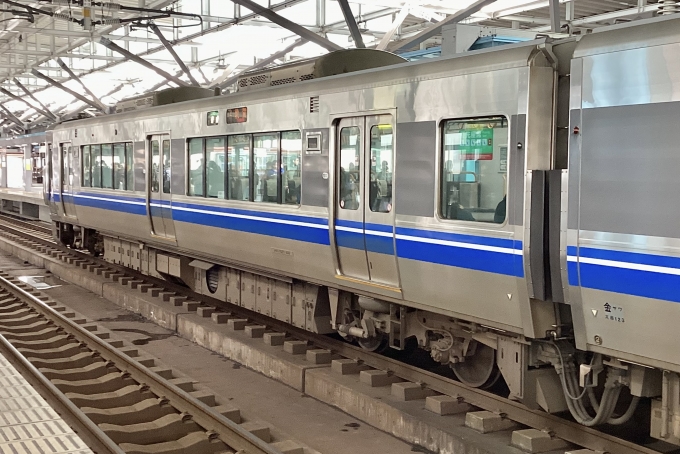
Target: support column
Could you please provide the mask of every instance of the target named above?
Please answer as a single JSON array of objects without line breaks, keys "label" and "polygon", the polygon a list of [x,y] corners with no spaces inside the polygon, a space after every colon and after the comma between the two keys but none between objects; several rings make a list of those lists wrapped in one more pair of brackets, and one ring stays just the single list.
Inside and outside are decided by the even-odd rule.
[{"label": "support column", "polygon": [[561,29],[560,14],[559,4],[559,0],[549,0],[549,7],[551,28],[551,32],[555,33],[559,33]]},{"label": "support column", "polygon": [[25,144],[27,145],[22,145],[24,158],[23,163],[24,176],[23,180],[24,184],[24,191],[29,192],[32,190],[32,158],[31,154],[32,146],[31,144]]}]

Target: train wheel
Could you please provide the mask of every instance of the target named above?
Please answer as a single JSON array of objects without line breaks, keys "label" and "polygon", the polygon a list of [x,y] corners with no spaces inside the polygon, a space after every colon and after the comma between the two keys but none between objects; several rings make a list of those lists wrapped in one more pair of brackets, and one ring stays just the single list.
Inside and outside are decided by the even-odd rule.
[{"label": "train wheel", "polygon": [[466,357],[464,362],[451,364],[451,368],[458,379],[463,383],[471,387],[485,389],[493,386],[500,377],[501,373],[496,364],[496,350],[481,343],[477,343],[475,352],[472,356]]},{"label": "train wheel", "polygon": [[362,339],[356,338],[357,342],[362,349],[373,352],[383,352],[387,348],[388,344],[388,340],[387,336],[381,333],[376,333],[376,336],[372,337],[368,339]]}]

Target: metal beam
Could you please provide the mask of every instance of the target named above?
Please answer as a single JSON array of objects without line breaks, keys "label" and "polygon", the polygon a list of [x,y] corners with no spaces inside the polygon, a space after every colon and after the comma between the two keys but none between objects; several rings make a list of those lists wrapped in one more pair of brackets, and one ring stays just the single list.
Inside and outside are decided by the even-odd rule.
[{"label": "metal beam", "polygon": [[[170,81],[167,80],[160,82],[153,86],[148,89],[145,93],[151,93],[157,90],[165,85],[169,83],[169,82]],[[180,70],[175,73],[176,78],[182,75],[184,71]]]},{"label": "metal beam", "polygon": [[57,64],[66,72],[67,72],[72,79],[79,83],[85,91],[92,99],[95,103],[99,105],[99,110],[106,112],[108,109],[99,99],[82,81],[73,71],[73,70],[66,65],[61,58],[56,58]]},{"label": "metal beam", "polygon": [[175,51],[172,44],[166,39],[161,31],[158,26],[154,23],[150,23],[149,26],[151,29],[158,37],[161,42],[172,56],[177,63],[190,80],[194,86],[200,86],[199,82],[194,78],[189,69]]},{"label": "metal beam", "polygon": [[234,76],[230,77],[217,85],[220,89],[227,87],[236,82],[242,73],[246,71],[251,71],[265,66],[269,64],[278,59],[283,57],[295,48],[302,44],[308,42],[304,39],[299,39],[294,42],[285,48],[275,53],[255,64],[249,67],[245,70]]},{"label": "metal beam", "polygon": [[[606,22],[637,15],[645,13],[649,13],[658,11],[658,3],[643,6],[642,8],[636,7],[604,13],[592,16],[585,17],[578,19],[572,20],[572,26],[576,27],[581,26],[588,26],[588,25],[600,22]],[[541,32],[550,31],[550,26],[543,26],[541,27],[533,28],[532,31]]]},{"label": "metal beam", "polygon": [[397,43],[391,50],[394,51],[401,50],[405,50],[416,46],[430,38],[440,33],[442,26],[457,23],[474,14],[486,6],[496,1],[494,0],[478,0],[466,8],[458,12],[435,24],[431,25],[421,32],[412,37]]},{"label": "metal beam", "polygon": [[55,122],[58,118],[50,111],[48,107],[39,100],[31,93],[29,89],[24,86],[17,78],[14,78],[13,81],[24,93],[39,105],[41,106],[44,112],[45,116],[49,118]]},{"label": "metal beam", "polygon": [[341,50],[342,47],[291,21],[281,16],[272,10],[267,8],[263,7],[251,0],[231,0],[236,4],[246,7],[255,13],[288,30],[311,42],[313,42],[330,51]]},{"label": "metal beam", "polygon": [[364,48],[366,47],[364,43],[356,21],[350,6],[348,0],[337,0],[341,9],[348,27],[350,31],[352,37],[355,43],[356,48]]},{"label": "metal beam", "polygon": [[[80,113],[88,109],[87,105],[81,107],[63,116],[62,120],[66,120],[72,118],[76,116]],[[103,95],[102,98],[109,96],[125,87],[125,83],[118,85],[108,92]],[[61,108],[60,110],[62,110],[69,106],[68,105]]]},{"label": "metal beam", "polygon": [[[175,40],[175,45],[179,45],[185,43],[190,43],[209,34],[221,31],[246,22],[251,21],[259,17],[257,13],[251,13],[231,20],[229,23],[215,25],[211,28],[207,30],[202,30]],[[106,70],[114,67],[126,61],[124,58],[110,62],[105,65],[80,73],[83,76]],[[303,3],[308,0],[284,0],[277,4],[271,6],[271,11],[278,11]],[[78,45],[73,43],[62,47],[55,51],[55,54],[61,54],[72,51],[85,43],[85,40],[78,40]],[[137,54],[139,57],[153,54],[165,50],[165,47],[160,46],[148,49]],[[49,60],[46,56],[35,64],[41,64]],[[23,74],[21,77],[36,77],[29,75]],[[44,87],[35,91],[43,91]],[[164,0],[169,2],[172,0]],[[0,76],[1,81],[3,76]],[[342,23],[344,27],[344,21]]]},{"label": "metal beam", "polygon": [[560,14],[560,7],[559,0],[549,0],[550,23],[551,27],[551,31],[554,33],[559,33],[561,29]]},{"label": "metal beam", "polygon": [[108,113],[108,109],[102,109],[99,104],[92,101],[78,93],[72,90],[61,83],[41,73],[35,69],[30,72],[37,77],[44,80],[50,84],[68,93],[81,101],[86,103],[91,106],[103,112],[104,113]]},{"label": "metal beam", "polygon": [[23,122],[19,119],[9,110],[3,105],[0,105],[0,108],[4,113],[7,119],[11,121],[17,125],[23,130],[25,129],[25,126]]},{"label": "metal beam", "polygon": [[185,87],[190,85],[190,84],[174,76],[159,68],[131,52],[119,46],[103,36],[99,41],[100,44],[147,68],[155,72],[168,80]]},{"label": "metal beam", "polygon": [[402,8],[393,21],[389,29],[388,29],[376,48],[378,50],[385,50],[387,47],[394,34],[401,25],[409,13],[410,6],[407,2]]},{"label": "metal beam", "polygon": [[40,114],[41,114],[47,117],[54,117],[51,119],[56,120],[56,117],[51,114],[52,113],[39,108],[32,105],[27,101],[23,98],[12,93],[8,90],[0,87],[0,93],[4,94],[12,99],[23,103]]}]

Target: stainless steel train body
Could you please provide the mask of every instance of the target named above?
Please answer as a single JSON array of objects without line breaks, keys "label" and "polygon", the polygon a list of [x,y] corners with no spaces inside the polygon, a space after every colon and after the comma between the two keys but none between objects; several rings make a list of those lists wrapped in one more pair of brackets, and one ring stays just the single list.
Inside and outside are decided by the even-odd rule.
[{"label": "stainless steel train body", "polygon": [[[593,418],[553,389],[568,388],[587,351],[590,356],[581,372],[581,383],[594,388],[599,370],[608,370],[607,390],[627,385],[635,397],[653,397],[666,413],[653,419],[652,434],[675,443],[680,440],[679,357],[673,326],[680,314],[680,227],[677,180],[680,106],[680,20],[666,17],[559,42],[536,41],[422,63],[409,63],[58,125],[53,132],[51,210],[61,236],[104,247],[106,258],[157,275],[178,277],[193,288],[320,333],[336,330],[374,349],[382,338],[398,349],[412,336],[440,362],[450,363],[461,380],[477,387],[489,384],[498,366],[514,398],[555,412],[569,408],[583,424],[617,423],[605,401]],[[298,130],[301,143],[299,204],[271,203],[190,196],[189,140]],[[134,185],[127,191],[82,187],[81,147],[114,142],[132,143]],[[169,193],[151,190],[153,142],[169,144]],[[389,163],[392,199],[382,204],[374,200],[377,170],[372,167],[376,147],[394,155]],[[227,110],[247,108],[247,121],[226,124]],[[356,176],[351,197],[344,194],[349,168]],[[375,145],[375,127],[389,132]],[[213,113],[224,121],[206,120]],[[277,291],[286,301],[275,302]]]}]

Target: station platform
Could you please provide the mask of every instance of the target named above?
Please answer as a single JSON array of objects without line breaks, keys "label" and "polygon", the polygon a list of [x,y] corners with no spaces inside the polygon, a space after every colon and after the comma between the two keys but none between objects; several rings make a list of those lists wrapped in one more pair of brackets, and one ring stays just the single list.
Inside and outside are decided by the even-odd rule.
[{"label": "station platform", "polygon": [[12,188],[0,188],[0,212],[10,214],[17,215],[32,219],[39,219],[45,221],[50,221],[49,207],[45,205],[43,198],[42,188],[37,186],[34,190],[28,191]]},{"label": "station platform", "polygon": [[0,453],[25,454],[43,453],[48,454],[64,454],[68,453],[83,454],[94,454],[91,450],[71,428],[10,363],[5,357],[0,354]]}]

